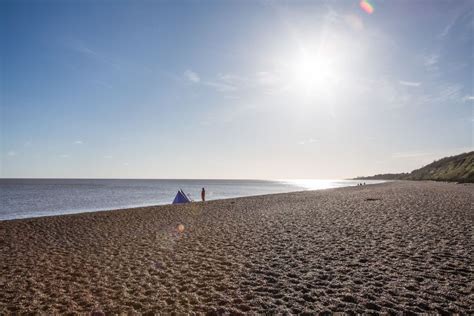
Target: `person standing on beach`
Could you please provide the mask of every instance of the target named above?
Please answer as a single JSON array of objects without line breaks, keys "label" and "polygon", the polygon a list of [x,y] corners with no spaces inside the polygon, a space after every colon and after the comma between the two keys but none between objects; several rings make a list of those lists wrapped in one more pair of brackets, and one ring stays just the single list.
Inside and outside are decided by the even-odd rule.
[{"label": "person standing on beach", "polygon": [[201,191],[201,196],[203,203],[205,201],[205,197],[206,191],[205,193],[205,188],[203,187]]}]

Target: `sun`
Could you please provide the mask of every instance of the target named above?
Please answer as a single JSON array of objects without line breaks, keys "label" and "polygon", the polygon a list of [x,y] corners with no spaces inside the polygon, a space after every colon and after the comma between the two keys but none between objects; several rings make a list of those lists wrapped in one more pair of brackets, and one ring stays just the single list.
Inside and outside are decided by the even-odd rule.
[{"label": "sun", "polygon": [[290,69],[291,74],[290,76],[292,84],[296,90],[306,96],[311,96],[324,93],[326,90],[331,88],[331,85],[334,79],[334,69],[331,58],[320,54],[303,51],[299,53],[293,62]]},{"label": "sun", "polygon": [[292,91],[296,95],[304,100],[309,101],[316,99],[321,99],[326,98],[333,93],[338,82],[339,72],[334,54],[323,48],[315,49],[305,48],[301,48],[290,57],[286,64],[286,74],[288,86],[288,90]]}]

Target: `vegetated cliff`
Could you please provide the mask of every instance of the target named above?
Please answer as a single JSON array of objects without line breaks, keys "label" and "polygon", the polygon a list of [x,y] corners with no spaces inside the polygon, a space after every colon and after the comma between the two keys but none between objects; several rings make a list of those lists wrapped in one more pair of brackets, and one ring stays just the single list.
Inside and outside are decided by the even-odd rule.
[{"label": "vegetated cliff", "polygon": [[357,180],[371,179],[397,180],[427,180],[442,181],[465,182],[474,183],[474,151],[464,153],[459,155],[447,157],[437,160],[421,168],[414,170],[410,173],[388,174],[379,174],[367,177],[356,177]]}]

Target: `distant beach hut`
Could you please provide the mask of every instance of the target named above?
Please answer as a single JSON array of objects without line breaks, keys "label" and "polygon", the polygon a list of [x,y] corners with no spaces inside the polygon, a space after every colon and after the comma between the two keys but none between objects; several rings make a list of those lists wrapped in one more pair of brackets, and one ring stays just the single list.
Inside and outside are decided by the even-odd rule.
[{"label": "distant beach hut", "polygon": [[173,204],[178,204],[187,203],[191,202],[191,199],[186,195],[182,189],[180,189],[177,193],[172,203]]}]

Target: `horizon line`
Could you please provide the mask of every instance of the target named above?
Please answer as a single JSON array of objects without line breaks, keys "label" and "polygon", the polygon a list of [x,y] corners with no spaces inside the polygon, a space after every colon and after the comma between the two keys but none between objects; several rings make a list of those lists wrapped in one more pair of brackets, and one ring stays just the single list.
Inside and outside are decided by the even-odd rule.
[{"label": "horizon line", "polygon": [[299,180],[355,180],[352,178],[278,178],[280,179],[272,178],[96,178],[92,177],[90,178],[84,177],[72,178],[50,177],[0,177],[0,180],[205,180],[203,181],[212,180],[235,180],[258,181],[276,181]]}]

